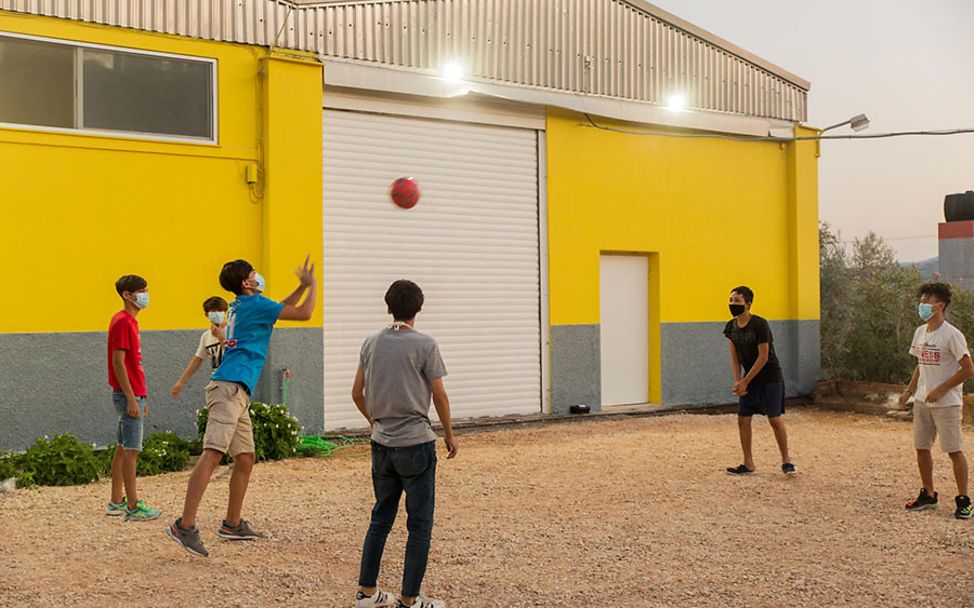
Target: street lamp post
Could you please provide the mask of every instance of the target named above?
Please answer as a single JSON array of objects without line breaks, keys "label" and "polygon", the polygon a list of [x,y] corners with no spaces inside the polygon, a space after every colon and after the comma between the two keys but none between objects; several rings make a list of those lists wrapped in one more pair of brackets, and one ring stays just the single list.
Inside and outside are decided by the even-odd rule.
[{"label": "street lamp post", "polygon": [[865,114],[859,114],[847,120],[830,126],[823,129],[819,132],[822,133],[849,124],[853,131],[858,132],[863,130],[869,127],[870,122]]}]

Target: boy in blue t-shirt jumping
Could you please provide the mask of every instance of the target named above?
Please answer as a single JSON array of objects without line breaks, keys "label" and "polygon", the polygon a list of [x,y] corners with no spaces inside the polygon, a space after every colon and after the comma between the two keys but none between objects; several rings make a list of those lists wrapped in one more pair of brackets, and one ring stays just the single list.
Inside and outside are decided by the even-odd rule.
[{"label": "boy in blue t-shirt jumping", "polygon": [[[236,300],[230,305],[222,363],[213,374],[205,390],[208,419],[203,441],[203,452],[190,477],[182,515],[167,529],[168,535],[190,553],[204,557],[209,554],[201,542],[196,522],[197,511],[212,474],[226,453],[233,457],[234,465],[230,483],[228,511],[217,535],[228,540],[254,540],[262,537],[241,517],[242,505],[256,457],[251,420],[249,414],[250,399],[263,368],[273,328],[277,320],[309,320],[314,312],[316,297],[316,283],[313,264],[309,264],[310,255],[296,272],[300,282],[298,288],[282,302],[276,302],[262,295],[265,285],[263,277],[246,260],[235,260],[224,265],[219,278],[221,286],[237,295]],[[306,291],[308,296],[298,305]]]}]

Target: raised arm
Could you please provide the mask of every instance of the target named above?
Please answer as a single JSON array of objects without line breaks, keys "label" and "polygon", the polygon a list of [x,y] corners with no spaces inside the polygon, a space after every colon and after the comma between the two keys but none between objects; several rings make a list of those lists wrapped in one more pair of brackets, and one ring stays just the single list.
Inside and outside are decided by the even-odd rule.
[{"label": "raised arm", "polygon": [[[304,262],[303,266],[295,270],[301,284],[288,298],[283,301],[284,305],[277,319],[284,320],[293,320],[306,321],[312,318],[316,304],[316,292],[317,282],[314,274],[315,266],[312,262],[309,266],[310,254]],[[298,306],[296,302],[306,290],[307,292],[303,302]]]}]

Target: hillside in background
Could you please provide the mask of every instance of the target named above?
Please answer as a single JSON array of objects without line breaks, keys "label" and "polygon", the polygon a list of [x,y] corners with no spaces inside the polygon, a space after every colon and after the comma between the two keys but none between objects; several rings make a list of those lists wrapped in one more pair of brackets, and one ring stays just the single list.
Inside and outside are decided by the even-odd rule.
[{"label": "hillside in background", "polygon": [[939,271],[939,257],[935,257],[926,260],[915,262],[901,262],[901,266],[905,268],[910,268],[915,265],[924,278],[932,278],[935,273]]}]

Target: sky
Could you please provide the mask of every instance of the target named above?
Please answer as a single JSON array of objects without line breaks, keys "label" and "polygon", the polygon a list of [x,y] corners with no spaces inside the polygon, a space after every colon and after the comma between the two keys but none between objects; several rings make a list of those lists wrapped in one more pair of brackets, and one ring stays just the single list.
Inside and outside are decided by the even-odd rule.
[{"label": "sky", "polygon": [[[811,82],[808,124],[822,128],[864,112],[872,122],[866,133],[925,129],[974,128],[974,0],[649,0],[656,5],[755,54]],[[884,237],[904,263],[937,256],[937,223],[943,221],[944,195],[974,189],[974,134],[955,136],[824,142],[819,168],[820,218],[840,231],[844,240],[851,241],[871,230]],[[829,133],[852,133],[846,127]]]}]

